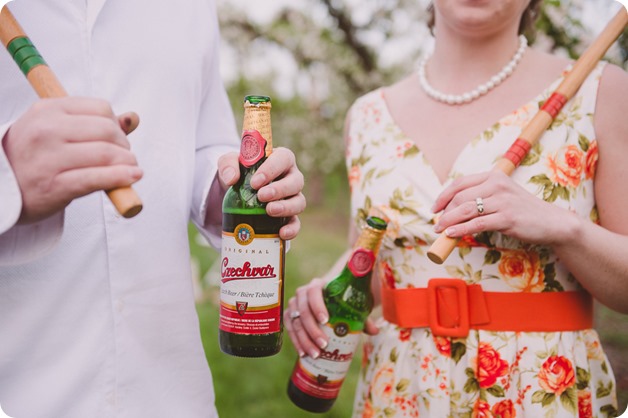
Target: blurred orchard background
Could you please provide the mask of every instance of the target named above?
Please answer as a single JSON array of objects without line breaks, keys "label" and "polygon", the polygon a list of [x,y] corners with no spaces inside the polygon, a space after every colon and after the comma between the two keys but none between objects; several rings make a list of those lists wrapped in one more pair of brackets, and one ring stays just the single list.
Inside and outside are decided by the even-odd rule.
[{"label": "blurred orchard background", "polygon": [[[348,220],[348,201],[342,132],[346,110],[357,97],[377,87],[390,84],[414,71],[419,58],[431,47],[432,39],[426,27],[428,0],[277,0],[257,2],[250,0],[217,0],[223,41],[221,52],[221,72],[240,128],[242,115],[242,98],[247,94],[271,95],[274,145],[292,148],[306,180],[307,209],[301,217],[302,232],[292,243],[286,266],[286,302],[298,286],[325,272],[345,249]],[[213,370],[219,414],[225,418],[294,418],[315,416],[293,406],[286,395],[286,385],[297,355],[286,336],[282,353],[266,359],[241,359],[221,354],[217,344],[218,255],[189,227],[201,330],[209,364]],[[544,0],[536,32],[528,35],[532,46],[574,58],[579,56],[621,6],[615,0]],[[626,410],[628,399],[628,318],[598,305],[596,313],[596,323],[617,379],[620,413]],[[361,357],[357,355],[337,402],[330,412],[318,416],[330,418],[350,417],[353,394]],[[628,56],[628,37],[625,33],[608,53],[607,59],[626,68]]]}]

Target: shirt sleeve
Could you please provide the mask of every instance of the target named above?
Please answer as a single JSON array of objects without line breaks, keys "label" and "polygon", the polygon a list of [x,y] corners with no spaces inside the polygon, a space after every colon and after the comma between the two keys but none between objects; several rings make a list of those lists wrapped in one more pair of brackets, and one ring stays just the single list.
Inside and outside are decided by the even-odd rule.
[{"label": "shirt sleeve", "polygon": [[[2,203],[0,206],[0,234],[2,234],[11,228],[18,220],[22,204],[20,190],[13,172],[7,157],[4,151],[4,147],[0,146],[0,196]],[[0,144],[1,146],[10,124],[0,125]]]},{"label": "shirt sleeve", "polygon": [[63,230],[64,212],[62,211],[42,221],[26,225],[16,225],[22,209],[21,193],[16,179],[2,145],[2,141],[11,123],[0,125],[0,200],[3,204],[0,204],[0,266],[20,264],[27,262],[44,255],[50,251],[60,239]]},{"label": "shirt sleeve", "polygon": [[195,167],[192,206],[192,220],[202,234],[214,248],[218,248],[221,240],[221,224],[205,225],[205,219],[208,211],[221,211],[222,206],[221,195],[208,195],[217,173],[217,162],[220,156],[230,151],[238,151],[238,136],[234,118],[231,108],[220,74],[219,56],[220,38],[218,22],[214,5],[212,6],[210,23],[214,28],[211,38],[208,42],[208,49],[203,63],[206,80],[201,107],[199,113],[199,120],[197,129]]}]

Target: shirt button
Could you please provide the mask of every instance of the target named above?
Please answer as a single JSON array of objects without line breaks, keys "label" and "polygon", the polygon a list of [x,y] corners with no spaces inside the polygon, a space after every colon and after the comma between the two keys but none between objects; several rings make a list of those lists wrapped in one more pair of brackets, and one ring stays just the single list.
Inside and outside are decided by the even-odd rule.
[{"label": "shirt button", "polygon": [[115,391],[111,391],[106,394],[106,402],[110,405],[115,405],[116,403],[116,395]]},{"label": "shirt button", "polygon": [[118,299],[115,303],[115,308],[118,313],[120,313],[123,311],[124,307],[124,303],[122,300]]}]

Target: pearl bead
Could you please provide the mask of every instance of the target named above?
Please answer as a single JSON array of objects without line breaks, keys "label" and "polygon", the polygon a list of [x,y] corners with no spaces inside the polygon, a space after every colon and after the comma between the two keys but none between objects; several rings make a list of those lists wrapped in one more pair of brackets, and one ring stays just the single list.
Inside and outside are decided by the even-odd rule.
[{"label": "pearl bead", "polygon": [[490,78],[486,83],[481,84],[473,90],[459,95],[447,94],[440,92],[432,87],[427,80],[426,75],[426,66],[429,56],[425,57],[420,63],[417,72],[419,79],[419,83],[421,87],[428,96],[438,101],[452,105],[458,105],[468,103],[486,94],[498,85],[502,83],[505,79],[511,75],[521,59],[527,47],[527,39],[522,34],[519,38],[519,48],[508,63],[495,75]]}]

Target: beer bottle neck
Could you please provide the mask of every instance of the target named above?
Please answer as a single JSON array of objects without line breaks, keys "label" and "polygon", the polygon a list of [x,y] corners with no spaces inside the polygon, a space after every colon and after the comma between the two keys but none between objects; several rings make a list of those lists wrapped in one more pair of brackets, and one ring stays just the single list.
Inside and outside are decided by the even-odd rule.
[{"label": "beer bottle neck", "polygon": [[247,102],[244,107],[245,108],[242,131],[244,136],[245,132],[257,131],[261,137],[265,140],[265,157],[268,157],[272,152],[272,137],[271,116],[270,112],[271,108],[269,103],[251,104]]},{"label": "beer bottle neck", "polygon": [[372,251],[374,253],[375,257],[379,251],[382,239],[384,235],[385,231],[376,229],[369,226],[366,226],[361,233],[358,238],[353,248],[354,251],[361,248]]}]

